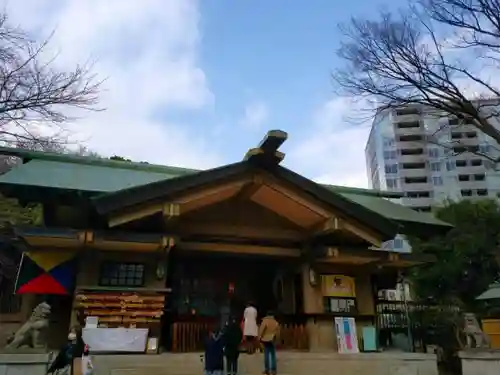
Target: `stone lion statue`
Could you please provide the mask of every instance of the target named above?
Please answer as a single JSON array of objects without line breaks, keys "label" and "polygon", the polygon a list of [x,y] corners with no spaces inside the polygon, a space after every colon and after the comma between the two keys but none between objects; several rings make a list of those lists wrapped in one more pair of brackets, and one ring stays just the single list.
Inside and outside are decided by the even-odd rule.
[{"label": "stone lion statue", "polygon": [[488,338],[481,329],[477,319],[474,314],[470,313],[464,313],[464,325],[463,332],[465,336],[465,342],[461,346],[466,349],[479,348],[489,348],[490,344]]},{"label": "stone lion statue", "polygon": [[40,333],[48,327],[49,323],[48,318],[51,312],[51,306],[44,301],[35,307],[30,317],[18,331],[8,339],[6,349],[17,349],[23,347],[31,347],[37,349],[43,348],[46,346],[42,343],[40,343]]}]

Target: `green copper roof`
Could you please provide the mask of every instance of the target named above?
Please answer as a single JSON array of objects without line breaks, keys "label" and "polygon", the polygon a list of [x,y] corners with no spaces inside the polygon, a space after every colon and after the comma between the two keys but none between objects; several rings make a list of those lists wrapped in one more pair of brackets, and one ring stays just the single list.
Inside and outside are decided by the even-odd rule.
[{"label": "green copper roof", "polygon": [[154,171],[113,167],[97,164],[80,164],[57,161],[37,160],[32,160],[24,164],[14,168],[9,172],[0,176],[0,184],[15,184],[60,189],[75,190],[98,193],[107,192],[112,192],[123,189],[179,176],[183,173],[173,173],[170,169],[165,169],[162,173]]},{"label": "green copper roof", "polygon": [[[114,192],[151,183],[197,173],[197,170],[142,163],[129,162],[78,156],[47,153],[0,147],[0,155],[8,155],[22,158],[24,163],[15,167],[10,171],[0,176],[0,186],[10,187],[11,195],[16,195],[16,186],[51,189],[51,191],[64,190],[72,190],[94,194]],[[331,185],[322,185],[323,187],[388,219],[400,222],[424,224],[438,226],[449,225],[435,218],[431,214],[421,213],[387,200],[381,197],[399,198],[401,194]]]},{"label": "green copper roof", "polygon": [[436,225],[447,225],[451,226],[436,218],[430,213],[419,212],[399,204],[391,202],[387,199],[373,197],[361,194],[352,193],[338,192],[344,197],[367,208],[388,218],[398,222],[414,223]]},{"label": "green copper roof", "polygon": [[478,300],[496,300],[500,299],[500,283],[496,282],[491,284],[490,284],[487,290],[477,297],[475,298]]},{"label": "green copper roof", "polygon": [[[0,147],[0,155],[7,155],[22,158],[25,164],[18,166],[0,177],[0,184],[15,184],[37,186],[51,188],[77,190],[92,192],[111,192],[162,180],[199,172],[199,170],[152,164],[111,160],[100,158],[32,151],[14,148]],[[332,185],[323,185],[327,189],[338,192],[384,197],[400,197],[401,193],[393,192],[385,192],[374,190]]]}]

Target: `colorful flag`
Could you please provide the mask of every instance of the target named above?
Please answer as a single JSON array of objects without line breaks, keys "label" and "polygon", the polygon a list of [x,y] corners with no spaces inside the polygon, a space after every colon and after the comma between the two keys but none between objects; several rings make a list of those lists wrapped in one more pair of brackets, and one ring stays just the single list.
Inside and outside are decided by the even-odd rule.
[{"label": "colorful flag", "polygon": [[19,267],[15,290],[17,294],[45,294],[66,295],[72,293],[74,284],[76,267],[75,252],[63,251],[31,251],[24,253]]}]

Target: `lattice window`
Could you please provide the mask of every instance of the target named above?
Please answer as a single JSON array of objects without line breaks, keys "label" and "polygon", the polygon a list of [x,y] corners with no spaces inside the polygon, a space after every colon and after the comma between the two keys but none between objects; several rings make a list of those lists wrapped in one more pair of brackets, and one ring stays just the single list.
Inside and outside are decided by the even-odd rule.
[{"label": "lattice window", "polygon": [[140,287],[144,285],[145,281],[145,265],[140,263],[129,263],[107,262],[102,265],[100,274],[99,283],[101,286],[122,287]]}]

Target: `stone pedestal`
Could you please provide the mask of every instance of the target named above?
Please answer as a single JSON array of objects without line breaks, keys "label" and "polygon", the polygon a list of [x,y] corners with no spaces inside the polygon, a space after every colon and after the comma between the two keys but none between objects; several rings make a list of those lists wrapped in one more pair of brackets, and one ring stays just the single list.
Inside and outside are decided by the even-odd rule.
[{"label": "stone pedestal", "polygon": [[0,353],[0,375],[46,375],[50,355],[48,353],[44,353],[33,351],[14,352],[4,351]]},{"label": "stone pedestal", "polygon": [[500,350],[477,349],[468,350],[459,352],[459,356],[461,360],[462,368],[462,375],[496,375],[500,374]]}]

